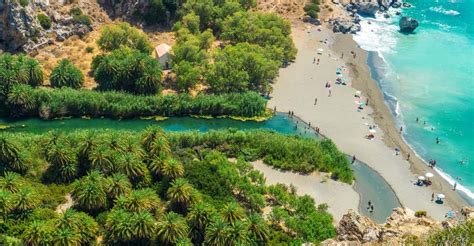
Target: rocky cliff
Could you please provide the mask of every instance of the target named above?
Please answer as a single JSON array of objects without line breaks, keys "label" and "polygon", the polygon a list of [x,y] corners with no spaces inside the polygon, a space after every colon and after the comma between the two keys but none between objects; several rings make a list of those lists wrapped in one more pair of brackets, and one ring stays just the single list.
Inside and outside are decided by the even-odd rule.
[{"label": "rocky cliff", "polygon": [[[329,246],[338,245],[401,245],[413,243],[414,240],[424,241],[431,232],[445,228],[450,228],[458,225],[460,220],[448,219],[442,222],[439,222],[427,217],[416,217],[414,212],[408,209],[395,208],[391,216],[387,219],[385,224],[377,224],[370,219],[357,213],[355,210],[349,210],[340,221],[337,227],[337,238],[324,241],[321,245]],[[474,215],[474,209],[470,208],[463,208],[459,217],[465,219],[471,219]]]},{"label": "rocky cliff", "polygon": [[70,5],[62,1],[52,3],[48,0],[37,0],[33,1],[25,0],[0,0],[0,47],[3,51],[14,52],[23,51],[27,53],[33,53],[38,49],[48,44],[58,41],[63,41],[70,36],[77,35],[82,37],[87,33],[92,30],[91,23],[87,21],[87,17],[81,14],[80,18],[70,13],[70,9],[75,5]]}]

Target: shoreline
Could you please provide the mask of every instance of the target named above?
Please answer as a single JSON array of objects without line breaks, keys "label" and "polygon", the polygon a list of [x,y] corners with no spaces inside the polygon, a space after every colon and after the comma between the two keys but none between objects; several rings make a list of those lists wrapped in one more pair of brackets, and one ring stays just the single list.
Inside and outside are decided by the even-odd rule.
[{"label": "shoreline", "polygon": [[452,185],[440,175],[436,169],[429,168],[425,161],[409,144],[398,130],[397,121],[388,106],[384,96],[383,91],[378,81],[373,78],[373,72],[368,60],[370,52],[363,49],[353,40],[352,35],[343,35],[348,37],[342,37],[342,34],[336,34],[336,38],[333,48],[339,51],[344,50],[338,42],[342,39],[350,38],[353,46],[357,51],[358,57],[355,62],[348,59],[343,59],[351,69],[351,74],[361,74],[360,79],[354,79],[352,87],[363,92],[369,99],[372,103],[368,104],[373,108],[373,113],[370,115],[385,134],[383,140],[386,145],[393,148],[398,147],[402,155],[406,159],[408,154],[410,154],[410,171],[416,175],[421,175],[427,172],[431,172],[435,171],[437,175],[433,179],[432,189],[440,190],[452,204],[453,209],[458,210],[465,206],[462,202],[469,203],[462,198],[458,191],[453,194],[452,189]]},{"label": "shoreline", "polygon": [[[292,25],[292,36],[299,51],[295,61],[286,68],[280,70],[280,75],[275,83],[272,98],[268,104],[269,108],[277,107],[278,111],[288,112],[293,111],[303,120],[320,129],[320,133],[331,139],[345,154],[356,155],[357,159],[365,163],[379,174],[390,186],[395,193],[402,206],[414,210],[426,210],[429,216],[441,220],[447,212],[452,209],[458,210],[466,204],[456,192],[452,192],[449,184],[436,173],[431,187],[417,187],[412,184],[417,176],[431,170],[420,160],[399,135],[392,114],[388,109],[378,84],[372,79],[367,60],[368,52],[360,48],[350,35],[336,34],[322,26],[317,27],[296,20]],[[335,85],[333,89],[333,95],[328,97],[324,84],[328,81],[334,81],[335,77],[334,70],[347,65],[347,73],[345,68],[343,74],[349,78],[348,86]],[[361,91],[363,96],[369,98],[369,106],[357,112],[354,100],[357,104],[362,99],[354,98],[355,90]],[[364,139],[368,131],[368,125],[377,125],[376,139],[372,141]],[[444,204],[436,204],[430,201],[432,193],[438,194],[443,193],[447,198]],[[403,155],[395,156],[393,149],[397,145]],[[357,55],[356,60],[350,55],[350,51],[355,51]],[[411,153],[410,163],[406,161],[406,153]],[[313,58],[321,59],[321,63],[315,64]],[[323,54],[316,54],[318,48],[324,50]],[[317,107],[313,102],[317,97]],[[341,59],[342,51],[346,55]]]}]

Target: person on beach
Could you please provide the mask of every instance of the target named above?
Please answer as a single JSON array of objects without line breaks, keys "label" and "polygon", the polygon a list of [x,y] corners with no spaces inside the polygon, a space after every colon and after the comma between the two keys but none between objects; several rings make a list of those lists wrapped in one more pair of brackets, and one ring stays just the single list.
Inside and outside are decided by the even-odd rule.
[{"label": "person on beach", "polygon": [[401,134],[403,130],[403,127],[400,127],[399,131],[400,133]]},{"label": "person on beach", "polygon": [[368,212],[373,213],[374,209],[373,203],[370,207],[370,211]]},{"label": "person on beach", "polygon": [[369,102],[369,100],[370,99],[366,98],[366,104],[365,102],[366,106],[368,106]]},{"label": "person on beach", "polygon": [[319,99],[315,98],[314,105],[318,104],[317,103],[317,100]]},{"label": "person on beach", "polygon": [[369,208],[373,205],[372,204],[371,200],[368,201],[368,205],[367,209],[371,209]]},{"label": "person on beach", "polygon": [[316,58],[313,58],[313,64],[316,62]]},{"label": "person on beach", "polygon": [[411,156],[409,152],[407,155],[407,161],[408,159],[409,161]]},{"label": "person on beach", "polygon": [[455,191],[457,186],[457,182],[454,182],[453,189],[453,191]]},{"label": "person on beach", "polygon": [[419,118],[417,116],[416,118],[416,122],[418,123],[419,122]]},{"label": "person on beach", "polygon": [[331,85],[328,89],[328,97],[331,97],[332,93],[332,90]]},{"label": "person on beach", "polygon": [[317,60],[317,65],[319,65],[320,61],[319,57]]},{"label": "person on beach", "polygon": [[436,137],[436,144],[439,144],[440,142],[439,137]]},{"label": "person on beach", "polygon": [[344,53],[342,51],[341,59],[343,59],[344,55]]},{"label": "person on beach", "polygon": [[353,163],[356,161],[356,157],[354,154],[352,158],[351,164],[355,164]]},{"label": "person on beach", "polygon": [[433,192],[431,196],[431,200],[433,203],[435,195],[434,192]]}]

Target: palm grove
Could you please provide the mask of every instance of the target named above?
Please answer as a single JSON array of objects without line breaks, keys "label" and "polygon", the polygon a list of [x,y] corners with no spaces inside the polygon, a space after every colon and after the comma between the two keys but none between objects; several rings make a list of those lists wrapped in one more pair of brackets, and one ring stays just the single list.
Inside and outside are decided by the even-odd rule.
[{"label": "palm grove", "polygon": [[[335,236],[331,215],[326,212],[327,206],[323,204],[316,206],[309,196],[296,196],[294,187],[279,185],[267,186],[261,173],[255,170],[248,161],[260,159],[273,166],[296,171],[310,172],[314,170],[323,170],[334,172],[342,181],[352,182],[352,173],[344,155],[328,140],[319,142],[304,138],[285,136],[266,131],[246,132],[232,130],[211,132],[203,134],[195,132],[165,134],[160,128],[151,128],[141,132],[81,131],[70,133],[53,132],[40,135],[16,134],[1,134],[0,145],[4,175],[0,179],[0,212],[2,224],[3,241],[12,243],[22,241],[30,245],[71,245],[103,243],[121,245],[249,245],[316,242]],[[64,211],[55,211],[67,192],[72,195],[73,207]],[[276,150],[271,149],[275,144],[281,146]]]}]

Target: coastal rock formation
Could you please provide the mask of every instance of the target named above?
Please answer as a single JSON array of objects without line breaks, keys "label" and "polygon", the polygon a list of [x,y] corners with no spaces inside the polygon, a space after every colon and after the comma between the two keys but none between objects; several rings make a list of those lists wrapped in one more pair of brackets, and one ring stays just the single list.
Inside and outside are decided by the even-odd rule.
[{"label": "coastal rock formation", "polygon": [[[36,50],[55,41],[63,41],[70,36],[77,35],[81,37],[92,30],[91,27],[73,19],[68,12],[60,13],[57,6],[50,5],[49,1],[29,1],[25,4],[15,0],[0,0],[0,49],[11,52],[23,51],[27,53],[32,53]],[[51,27],[45,29],[40,24],[38,17],[39,15],[48,16],[51,20]]]},{"label": "coastal rock formation", "polygon": [[411,33],[418,27],[419,23],[416,19],[409,17],[405,16],[401,18],[399,22],[400,30],[401,32],[406,33]]},{"label": "coastal rock formation", "polygon": [[377,3],[373,2],[362,2],[358,4],[357,5],[357,10],[359,14],[363,15],[374,16],[377,11],[379,10],[379,6]]},{"label": "coastal rock formation", "polygon": [[358,18],[351,20],[341,18],[338,18],[330,20],[330,24],[332,24],[333,30],[333,32],[338,32],[345,33],[343,34],[349,33],[353,34],[361,30],[361,26],[360,26]]},{"label": "coastal rock formation", "polygon": [[405,238],[415,237],[416,238],[424,238],[433,230],[440,229],[442,228],[441,223],[426,217],[416,217],[414,212],[408,209],[395,208],[392,214],[383,225],[377,224],[370,219],[357,213],[353,210],[349,210],[348,213],[343,216],[336,229],[338,238],[324,241],[321,245],[352,245],[373,244],[396,245],[403,244]]}]

